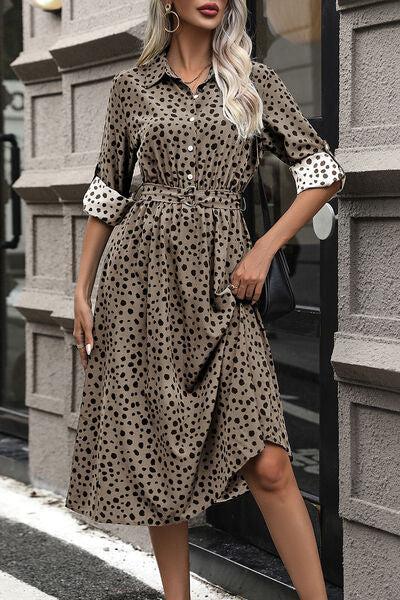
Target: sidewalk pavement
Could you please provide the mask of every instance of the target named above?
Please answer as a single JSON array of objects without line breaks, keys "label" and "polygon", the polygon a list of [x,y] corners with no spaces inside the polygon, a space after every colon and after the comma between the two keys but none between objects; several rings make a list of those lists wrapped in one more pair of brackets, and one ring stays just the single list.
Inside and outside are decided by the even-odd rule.
[{"label": "sidewalk pavement", "polygon": [[[0,600],[163,600],[161,581],[155,559],[151,553],[142,551],[112,535],[82,521],[63,505],[64,498],[52,493],[0,475]],[[240,600],[192,573],[191,578],[191,600]]]},{"label": "sidewalk pavement", "polygon": [[0,600],[6,600],[9,598],[17,598],[20,600],[56,600],[54,596],[50,596],[23,582],[22,582],[6,573],[0,572]]}]

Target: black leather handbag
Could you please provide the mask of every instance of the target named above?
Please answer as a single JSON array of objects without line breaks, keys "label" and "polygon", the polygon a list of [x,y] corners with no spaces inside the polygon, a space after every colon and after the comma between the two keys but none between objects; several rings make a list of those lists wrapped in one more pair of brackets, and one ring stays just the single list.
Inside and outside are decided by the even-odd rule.
[{"label": "black leather handbag", "polygon": [[[295,308],[295,298],[289,275],[289,270],[286,258],[283,250],[281,247],[275,254],[273,258],[259,298],[256,304],[263,319],[267,322],[272,321],[289,313]],[[260,171],[258,167],[257,174],[264,229],[266,231],[270,229],[271,223],[268,210],[267,199]]]}]

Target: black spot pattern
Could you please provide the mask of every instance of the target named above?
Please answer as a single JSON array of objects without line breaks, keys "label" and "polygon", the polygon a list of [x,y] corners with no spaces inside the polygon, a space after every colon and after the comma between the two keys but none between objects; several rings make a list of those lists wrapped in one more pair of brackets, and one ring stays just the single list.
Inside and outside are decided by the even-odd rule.
[{"label": "black spot pattern", "polygon": [[[213,503],[228,500],[249,490],[238,470],[269,441],[282,446],[292,459],[274,365],[267,336],[257,309],[237,299],[228,287],[230,273],[252,244],[241,210],[169,201],[162,189],[154,189],[147,201],[135,202],[129,188],[136,159],[145,182],[181,187],[192,185],[207,191],[207,201],[229,203],[229,198],[214,190],[242,191],[255,171],[258,159],[249,140],[240,140],[235,127],[222,116],[221,95],[212,70],[194,97],[190,89],[170,71],[164,52],[147,65],[135,66],[116,75],[111,88],[101,149],[94,176],[84,200],[84,211],[114,226],[100,279],[94,313],[94,345],[87,367],[65,506],[98,522],[156,526],[190,519]],[[254,63],[254,82],[262,94],[267,112],[265,133],[257,140],[262,148],[270,147],[297,168],[302,186],[311,166],[303,161],[326,147],[279,91],[271,98],[270,81],[276,88],[275,76],[262,64]]]},{"label": "black spot pattern", "polygon": [[339,192],[343,189],[346,177],[343,169],[334,156],[330,149],[328,142],[320,137],[310,123],[303,115],[295,100],[284,83],[272,68],[261,63],[255,63],[255,84],[264,103],[264,131],[261,137],[260,144],[261,152],[268,150],[272,152],[288,165],[295,181],[297,193],[310,188],[330,186],[335,181],[341,181]]},{"label": "black spot pattern", "polygon": [[84,197],[85,212],[98,218],[111,225],[115,225],[120,222],[124,215],[124,209],[129,208],[131,203],[130,200],[105,184],[99,177],[95,176],[92,181]]}]

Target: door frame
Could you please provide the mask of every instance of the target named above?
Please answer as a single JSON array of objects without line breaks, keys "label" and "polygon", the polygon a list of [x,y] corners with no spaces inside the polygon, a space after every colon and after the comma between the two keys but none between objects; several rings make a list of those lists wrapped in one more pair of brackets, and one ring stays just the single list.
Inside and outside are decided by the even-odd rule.
[{"label": "door frame", "polygon": [[[320,263],[322,267],[320,275],[321,321],[320,352],[321,379],[320,392],[320,485],[319,495],[321,506],[321,561],[326,578],[343,588],[343,533],[342,520],[339,514],[339,450],[338,427],[338,388],[331,361],[334,343],[334,334],[338,327],[338,233],[336,224],[333,236],[320,242]],[[328,0],[322,0],[322,19],[321,23],[322,35],[321,51],[322,73],[322,114],[321,133],[328,142],[333,153],[338,146],[339,134],[339,14],[336,10],[335,3]],[[336,195],[330,202],[336,215],[338,208]]]},{"label": "door frame", "polygon": [[[11,184],[20,176],[20,153],[16,139],[12,134],[4,135],[4,117],[2,109],[0,115],[0,238],[0,242],[2,246],[6,236],[4,219],[5,203],[3,192],[8,187],[4,185],[4,166],[5,144],[11,144]],[[6,284],[6,247],[0,247],[0,326],[2,334],[0,338],[0,390],[4,390],[7,384],[6,375],[7,347],[7,314],[6,297],[7,293]],[[2,399],[0,395],[0,433],[18,437],[28,440],[28,411],[15,410],[2,405]],[[13,230],[13,243],[9,243],[9,247],[15,247],[19,240],[21,215],[19,204],[20,200],[16,192],[12,190],[12,204],[13,216],[12,220]],[[0,106],[5,108],[5,101],[3,97],[5,90],[3,84],[5,69],[5,61],[6,53],[2,52],[3,58],[0,62]],[[0,16],[0,43],[7,44],[8,36],[4,21],[5,15],[1,11]],[[9,28],[9,36],[14,34],[13,28]]]}]

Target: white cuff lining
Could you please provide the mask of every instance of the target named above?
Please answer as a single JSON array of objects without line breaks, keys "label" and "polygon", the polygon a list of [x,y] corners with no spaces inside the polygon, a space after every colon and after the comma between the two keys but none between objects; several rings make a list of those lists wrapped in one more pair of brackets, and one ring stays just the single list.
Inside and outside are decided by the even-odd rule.
[{"label": "white cuff lining", "polygon": [[107,186],[99,177],[95,176],[92,181],[83,198],[83,210],[86,214],[94,216],[98,218],[109,225],[117,225],[124,215],[129,204],[131,204],[132,200],[123,196],[113,189]]},{"label": "white cuff lining", "polygon": [[337,181],[341,181],[341,186],[337,193],[343,189],[345,182],[346,176],[341,166],[327,148],[327,151],[320,151],[306,157],[294,165],[289,167],[296,183],[297,194],[306,189],[320,187],[326,187]]}]

